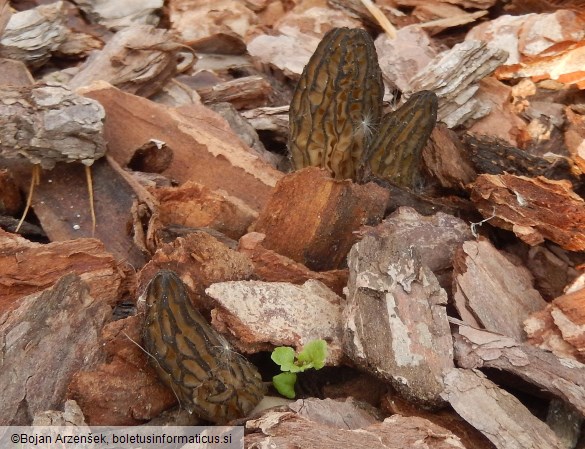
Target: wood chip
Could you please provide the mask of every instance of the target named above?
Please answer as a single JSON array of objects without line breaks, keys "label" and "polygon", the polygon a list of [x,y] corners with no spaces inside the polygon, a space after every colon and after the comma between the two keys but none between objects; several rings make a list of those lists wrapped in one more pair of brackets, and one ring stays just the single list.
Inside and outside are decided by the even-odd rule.
[{"label": "wood chip", "polygon": [[271,131],[275,133],[280,137],[282,142],[286,142],[288,139],[289,121],[289,106],[285,106],[262,108],[257,108],[242,112],[242,116],[247,119],[254,128],[258,131]]},{"label": "wood chip", "polygon": [[198,309],[210,311],[214,304],[213,300],[205,294],[205,288],[216,282],[249,279],[254,269],[250,260],[245,255],[231,249],[217,239],[205,232],[197,231],[184,236],[177,238],[170,243],[161,245],[147,265],[143,268],[139,274],[140,293],[157,272],[163,269],[171,269],[176,272],[191,291],[190,297]]},{"label": "wood chip", "polygon": [[381,237],[391,242],[401,241],[403,245],[415,248],[421,258],[421,262],[429,268],[441,280],[441,285],[445,288],[452,283],[451,274],[455,252],[463,242],[472,238],[470,227],[462,220],[453,216],[440,212],[430,216],[422,216],[411,207],[400,207],[376,227],[365,232],[364,236]]},{"label": "wood chip", "polygon": [[571,166],[567,159],[562,157],[555,157],[545,158],[534,155],[529,152],[507,144],[503,141],[486,136],[476,136],[467,133],[463,139],[477,173],[498,174],[508,173],[515,175],[521,175],[533,177],[540,176],[550,179],[566,179],[578,183],[577,179],[571,172]]},{"label": "wood chip", "polygon": [[[236,2],[229,0],[217,0],[212,3],[208,2],[193,2],[189,0],[171,0],[168,5],[169,20],[172,28],[180,35],[181,40],[184,44],[209,53],[210,48],[205,46],[208,42],[212,44],[217,41],[218,36],[229,36],[241,40],[247,33],[249,29],[257,20],[256,15],[242,2]],[[211,49],[218,53],[229,53],[234,47],[229,42],[225,47]],[[239,45],[240,50],[246,46]]]},{"label": "wood chip", "polygon": [[[101,240],[105,248],[119,260],[125,260],[137,269],[146,263],[144,254],[136,247],[126,229],[130,217],[129,210],[132,205],[136,192],[114,168],[107,156],[93,163],[91,170],[93,181],[97,223],[95,234],[92,229],[86,174],[81,164],[57,164],[53,170],[42,173],[40,184],[35,187],[33,198],[33,208],[35,213],[50,239],[54,241],[63,241],[87,237],[94,237]],[[31,169],[29,164],[20,164],[17,169],[13,165],[16,180],[21,189],[26,191],[30,183]]]},{"label": "wood chip", "polygon": [[511,338],[471,327],[461,323],[453,323],[458,330],[454,335],[456,360],[459,367],[470,369],[479,368],[491,368],[510,373],[537,387],[540,391],[544,391],[569,403],[584,416],[585,414],[585,365],[578,362],[559,358],[551,353],[527,344],[522,344]]},{"label": "wood chip", "polygon": [[0,169],[0,215],[16,215],[21,209],[23,205],[23,199],[17,186],[13,178],[7,169]]},{"label": "wood chip", "polygon": [[257,107],[267,106],[269,97],[272,93],[272,86],[264,76],[254,75],[219,83],[211,87],[202,88],[196,90],[204,104],[210,104],[222,102],[229,102],[237,109],[251,109]]},{"label": "wood chip", "polygon": [[322,400],[314,398],[300,399],[287,405],[287,408],[295,412],[300,416],[317,423],[325,424],[342,429],[357,429],[369,426],[378,422],[376,418],[361,407],[359,403],[352,398],[349,398],[345,401],[338,401],[330,399],[326,399]]},{"label": "wood chip", "polygon": [[506,174],[498,175],[483,174],[478,177],[471,187],[471,199],[485,218],[489,218],[490,224],[512,231],[523,241],[530,245],[536,245],[543,242],[545,238],[554,242],[566,250],[581,251],[585,249],[585,201],[573,191],[569,182],[549,180],[543,177],[531,178]]},{"label": "wood chip", "polygon": [[547,306],[544,310],[532,314],[525,322],[525,330],[528,337],[527,341],[531,344],[537,347],[551,352],[560,358],[573,359],[579,360],[584,363],[585,360],[576,349],[576,348],[564,340],[562,335],[551,314],[551,306]]},{"label": "wood chip", "polygon": [[517,266],[513,264],[487,240],[482,240],[478,242],[471,241],[465,242],[455,258],[454,281],[454,295],[455,305],[462,319],[469,325],[499,333],[513,338],[520,342],[525,340],[523,329],[523,322],[532,313],[544,308],[546,304],[540,295],[532,286],[532,277],[526,268]]},{"label": "wood chip", "polygon": [[515,397],[501,389],[477,370],[453,369],[446,374],[444,379],[446,387],[444,397],[459,415],[479,430],[499,449],[561,449],[562,445],[549,427],[537,418]]},{"label": "wood chip", "polygon": [[8,1],[9,0],[0,0],[0,37],[1,37],[10,19],[12,14],[10,5]]},{"label": "wood chip", "polygon": [[391,39],[385,34],[378,36],[375,41],[376,49],[381,70],[385,81],[403,91],[410,90],[411,84],[411,79],[421,71],[437,56],[437,52],[432,45],[431,41],[427,33],[416,26],[408,26],[399,29],[396,34],[396,39]]},{"label": "wood chip", "polygon": [[[571,357],[585,363],[585,334],[583,330],[585,322],[585,290],[582,286],[554,299],[542,312],[534,314],[525,322],[525,328],[530,342],[541,348],[550,350],[561,357]],[[575,284],[582,282],[585,276],[581,276],[575,280]]]},{"label": "wood chip", "polygon": [[487,43],[492,47],[507,51],[508,55],[505,65],[509,66],[524,61],[525,57],[537,56],[556,44],[579,42],[585,35],[583,30],[584,20],[576,13],[563,8],[550,14],[528,14],[516,16],[505,15],[479,25],[475,27],[467,34],[466,39],[471,40],[480,40]]},{"label": "wood chip", "polygon": [[223,102],[207,106],[222,116],[229,124],[231,128],[250,149],[255,155],[265,162],[276,168],[282,163],[284,157],[266,149],[253,125],[240,114],[232,104]]},{"label": "wood chip", "polygon": [[469,129],[468,132],[475,135],[486,135],[501,139],[511,145],[515,146],[519,146],[519,137],[526,132],[527,124],[522,118],[517,115],[512,88],[492,77],[487,77],[479,82],[479,88],[476,97],[479,101],[489,106],[490,110],[489,114],[474,122]]},{"label": "wood chip", "polygon": [[319,7],[314,7],[298,13],[294,9],[280,19],[276,25],[279,34],[275,36],[262,34],[252,39],[247,46],[248,52],[264,64],[274,68],[281,72],[286,76],[295,79],[299,77],[324,34],[335,27],[345,27],[356,28],[361,27],[360,21],[350,18],[347,14],[327,8]]},{"label": "wood chip", "polygon": [[2,58],[0,61],[0,85],[5,85],[9,84],[13,86],[29,86],[34,84],[34,78],[23,62],[10,59]]},{"label": "wood chip", "polygon": [[473,181],[477,175],[462,144],[457,134],[450,130],[443,124],[439,123],[434,129],[425,148],[422,150],[422,157],[426,168],[439,183],[442,187],[450,189],[459,190],[463,189],[465,185]]},{"label": "wood chip", "polygon": [[[432,3],[445,3],[458,5],[464,8],[470,8],[487,9],[493,6],[496,2],[496,0],[432,0]],[[428,4],[430,2],[427,0],[397,0],[397,4],[401,6],[416,6]]]},{"label": "wood chip", "polygon": [[200,184],[189,181],[179,187],[160,188],[152,189],[152,193],[159,202],[158,211],[163,225],[173,224],[192,227],[208,227],[216,230],[234,239],[238,239],[245,234],[248,227],[257,218],[258,214],[244,203],[236,198],[216,192]]},{"label": "wood chip", "polygon": [[82,411],[74,400],[66,400],[62,411],[54,410],[41,412],[34,416],[32,423],[33,426],[72,426],[79,427],[87,425]]},{"label": "wood chip", "polygon": [[60,408],[65,401],[68,384],[76,371],[93,366],[103,358],[98,340],[103,324],[110,317],[111,309],[101,300],[95,299],[91,296],[87,285],[76,274],[69,274],[57,282],[53,288],[28,296],[21,301],[16,309],[3,314],[0,318],[0,339],[2,343],[3,363],[11,367],[0,372],[0,386],[3,392],[3,406],[0,412],[0,422],[15,425],[30,425],[33,415],[46,410]]}]

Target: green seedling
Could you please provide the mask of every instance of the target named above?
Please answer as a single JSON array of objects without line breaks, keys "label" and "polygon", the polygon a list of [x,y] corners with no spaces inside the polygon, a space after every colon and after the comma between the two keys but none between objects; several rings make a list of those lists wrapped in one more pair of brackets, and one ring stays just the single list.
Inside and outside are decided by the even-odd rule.
[{"label": "green seedling", "polygon": [[297,378],[297,374],[311,368],[318,370],[324,366],[327,355],[327,344],[323,339],[309,341],[297,355],[292,347],[278,347],[273,350],[271,358],[280,368],[283,372],[273,377],[273,384],[279,393],[290,399],[295,398],[295,392],[294,388]]}]

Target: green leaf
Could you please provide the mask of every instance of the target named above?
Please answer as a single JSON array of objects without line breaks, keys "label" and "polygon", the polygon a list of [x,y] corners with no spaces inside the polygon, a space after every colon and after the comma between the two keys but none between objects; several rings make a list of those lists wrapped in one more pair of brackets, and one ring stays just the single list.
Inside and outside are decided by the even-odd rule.
[{"label": "green leaf", "polygon": [[276,347],[271,354],[271,358],[275,363],[281,367],[281,371],[289,371],[296,370],[296,365],[294,364],[295,354],[293,348],[289,347]]},{"label": "green leaf", "polygon": [[324,340],[320,339],[318,340],[313,340],[309,342],[303,347],[302,351],[298,354],[297,358],[301,365],[303,371],[313,366],[316,370],[323,368],[327,355],[327,344]]},{"label": "green leaf", "polygon": [[295,393],[294,386],[296,382],[297,377],[296,373],[284,372],[273,377],[273,384],[279,393],[284,396],[290,399],[294,399],[296,394]]}]

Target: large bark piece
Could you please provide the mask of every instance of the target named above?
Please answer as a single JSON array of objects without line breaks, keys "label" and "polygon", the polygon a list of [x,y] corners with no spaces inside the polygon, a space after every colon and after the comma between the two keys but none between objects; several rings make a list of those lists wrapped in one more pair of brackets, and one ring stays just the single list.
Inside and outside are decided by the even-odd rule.
[{"label": "large bark piece", "polygon": [[307,168],[286,176],[278,184],[270,200],[250,230],[266,234],[264,246],[318,271],[329,270],[341,267],[351,246],[358,239],[354,232],[362,226],[378,224],[382,217],[390,194],[386,190],[374,184],[358,185],[348,180],[343,181],[331,179],[324,169]]},{"label": "large bark piece", "polygon": [[105,349],[108,357],[107,362],[76,373],[69,386],[68,396],[76,400],[90,425],[116,426],[140,424],[155,417],[176,403],[176,396],[160,382],[157,375],[148,363],[148,356],[140,346],[142,333],[143,317],[134,316],[129,318],[110,323],[104,327],[102,338],[96,344]]},{"label": "large bark piece", "polygon": [[567,402],[585,416],[585,365],[578,362],[560,358],[551,353],[527,344],[522,344],[511,338],[483,330],[479,330],[461,323],[456,323],[457,331],[454,335],[456,360],[459,367],[470,369],[477,368],[492,368],[512,374],[519,377],[543,391]]},{"label": "large bark piece", "polygon": [[405,247],[415,247],[422,261],[437,277],[444,288],[450,287],[453,262],[453,258],[457,250],[463,242],[472,238],[471,228],[462,220],[453,216],[440,212],[430,216],[423,216],[410,207],[400,207],[380,224],[375,228],[366,233],[366,235],[375,235],[384,238],[400,240]]},{"label": "large bark piece", "polygon": [[431,270],[422,263],[416,245],[406,242],[403,235],[374,230],[353,247],[348,258],[350,273],[348,288],[348,303],[343,313],[344,345],[347,354],[356,364],[378,377],[391,383],[400,394],[410,401],[429,407],[435,407],[442,404],[440,397],[443,388],[441,372],[453,366],[452,343],[446,311],[447,296]]},{"label": "large bark piece", "polygon": [[104,155],[106,146],[103,134],[104,109],[97,101],[77,95],[62,85],[40,85],[17,87],[9,86],[0,86],[0,155],[10,158],[23,156],[34,164],[39,164],[44,168],[53,168],[56,162],[63,162],[79,161],[90,166],[94,161]]},{"label": "large bark piece", "polygon": [[105,137],[108,141],[109,153],[121,166],[125,166],[131,159],[135,150],[152,139],[164,142],[174,151],[173,163],[164,174],[181,182],[189,180],[205,185],[213,190],[225,190],[228,194],[241,199],[253,209],[259,211],[264,205],[273,187],[282,174],[250,154],[248,149],[230,129],[228,124],[214,112],[200,105],[187,106],[179,109],[173,109],[130,94],[124,93],[106,84],[100,83],[94,85],[85,95],[98,100],[105,108],[108,118],[104,129]]},{"label": "large bark piece", "polygon": [[453,369],[445,375],[445,382],[446,388],[444,396],[459,415],[479,430],[499,449],[561,449],[562,446],[553,432],[547,425],[534,416],[530,412],[520,401],[510,394],[502,390],[477,370]]},{"label": "large bark piece", "polygon": [[299,350],[311,340],[322,339],[328,341],[328,364],[338,364],[342,356],[341,341],[341,299],[324,285],[317,281],[310,280],[301,286],[278,282],[241,281],[216,283],[206,289],[206,293],[214,299],[218,306],[212,313],[212,325],[221,332],[234,334],[239,340],[233,343],[247,353],[270,349],[274,346],[294,346]]},{"label": "large bark piece", "polygon": [[546,303],[532,285],[532,277],[526,268],[514,265],[488,241],[483,240],[478,242],[471,241],[465,242],[455,259],[454,284],[454,293],[455,305],[462,319],[468,324],[475,327],[483,327],[488,330],[502,334],[520,341],[525,340],[523,329],[523,322],[532,313],[545,307]]},{"label": "large bark piece", "polygon": [[3,405],[0,414],[0,425],[30,425],[32,418],[36,413],[54,408],[60,408],[64,402],[68,384],[74,373],[81,369],[93,366],[103,357],[98,341],[103,324],[110,317],[111,309],[103,301],[94,299],[89,293],[88,286],[77,276],[72,274],[64,277],[51,289],[24,298],[15,310],[5,313],[0,318],[0,337],[3,368],[0,372],[0,385]]},{"label": "large bark piece", "polygon": [[18,298],[37,293],[51,286],[65,273],[74,273],[80,276],[89,286],[89,294],[98,301],[102,301],[112,305],[116,303],[119,298],[122,281],[120,271],[116,262],[112,255],[104,250],[103,245],[96,239],[82,239],[44,244],[33,243],[19,236],[0,231],[0,289],[2,293],[0,297],[0,311],[10,310],[18,306]]},{"label": "large bark piece", "polygon": [[426,419],[415,417],[404,417],[397,415],[390,417],[379,423],[353,430],[342,428],[333,427],[328,423],[316,422],[300,416],[291,412],[271,412],[259,418],[249,421],[246,426],[250,433],[245,436],[245,447],[250,449],[254,447],[269,447],[273,449],[332,449],[343,448],[397,449],[422,447],[430,449],[465,449],[459,438],[444,428],[434,424]]},{"label": "large bark piece", "polygon": [[489,218],[490,224],[512,231],[524,242],[533,246],[543,242],[545,238],[554,242],[563,248],[572,251],[585,251],[585,201],[573,191],[569,182],[549,180],[543,177],[531,178],[506,174],[498,175],[479,175],[471,189],[471,199],[485,218]]}]

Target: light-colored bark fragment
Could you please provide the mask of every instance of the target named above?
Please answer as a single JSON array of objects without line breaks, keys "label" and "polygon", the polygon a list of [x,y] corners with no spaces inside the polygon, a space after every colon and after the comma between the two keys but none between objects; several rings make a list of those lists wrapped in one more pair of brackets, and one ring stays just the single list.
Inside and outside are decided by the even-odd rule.
[{"label": "light-colored bark fragment", "polygon": [[41,244],[29,241],[17,235],[0,231],[0,296],[0,313],[17,307],[20,298],[38,293],[54,285],[63,273],[74,273],[80,276],[82,280],[88,284],[91,296],[97,300],[113,305],[118,301],[122,282],[122,274],[112,254],[106,252],[102,243],[95,239],[79,239]]},{"label": "light-colored bark fragment", "polygon": [[585,35],[583,21],[576,12],[562,9],[553,13],[543,14],[504,15],[473,27],[467,35],[465,40],[478,40],[486,42],[490,47],[505,50],[508,54],[505,65],[512,65],[517,64],[526,58],[536,56],[555,44],[580,41]]},{"label": "light-colored bark fragment", "polygon": [[[54,410],[48,410],[37,414],[33,419],[32,425],[35,426],[77,426],[75,427],[87,426],[84,416],[82,411],[74,400],[67,400],[64,405],[64,411]],[[89,433],[89,428],[86,429]]]},{"label": "light-colored bark fragment", "polygon": [[280,412],[272,411],[257,419],[251,420],[246,423],[245,447],[253,448],[289,449],[293,447],[298,448],[325,449],[352,448],[387,449],[422,448],[431,449],[465,449],[459,438],[446,429],[435,424],[423,418],[395,415],[386,419],[382,422],[358,429],[337,428],[327,424],[313,421],[292,412]]},{"label": "light-colored bark fragment", "polygon": [[519,341],[524,341],[523,322],[532,313],[542,309],[546,304],[539,293],[532,287],[532,277],[526,268],[514,265],[487,240],[483,240],[478,242],[470,241],[464,243],[456,258],[454,277],[454,293],[455,305],[462,319],[471,326],[479,327],[511,337]]},{"label": "light-colored bark fragment", "polygon": [[398,31],[395,39],[390,39],[386,34],[382,34],[376,38],[375,43],[381,70],[385,80],[402,91],[410,90],[412,79],[422,70],[435,58],[437,54],[436,50],[432,47],[430,39],[426,32],[416,26],[408,26],[402,28]]},{"label": "light-colored bark fragment", "polygon": [[151,25],[156,26],[159,22],[159,12],[163,5],[163,0],[125,0],[123,3],[116,0],[73,0],[84,13],[85,13],[92,23],[98,23],[110,29],[117,30],[134,25]]},{"label": "light-colored bark fragment", "polygon": [[465,41],[440,54],[431,62],[410,82],[410,91],[415,92],[423,90],[433,90],[439,98],[438,121],[443,121],[450,129],[472,118],[476,119],[485,116],[489,111],[489,106],[478,101],[474,97],[478,89],[478,81],[491,74],[496,68],[502,64],[507,56],[506,52],[502,50],[489,48],[485,43],[477,41]]},{"label": "light-colored bark fragment", "polygon": [[206,289],[206,293],[214,299],[218,306],[212,313],[212,325],[221,332],[230,332],[239,339],[233,343],[248,351],[266,350],[274,346],[293,346],[300,350],[304,344],[316,339],[325,339],[328,343],[328,364],[338,364],[342,356],[341,343],[341,299],[319,281],[309,280],[301,286],[278,282],[240,281],[215,283]]},{"label": "light-colored bark fragment", "polygon": [[[148,96],[157,92],[172,77],[180,70],[177,65],[178,53],[185,53],[186,61],[193,61],[194,55],[184,49],[184,45],[175,40],[168,31],[155,28],[149,25],[141,25],[128,28],[118,32],[99,53],[92,55],[75,76],[70,80],[69,85],[74,89],[87,86],[94,81],[106,81],[122,90],[139,95]],[[190,62],[184,62],[182,69],[187,68]]]},{"label": "light-colored bark fragment", "polygon": [[515,397],[501,389],[477,370],[453,369],[446,373],[444,380],[446,388],[444,393],[444,397],[460,416],[480,431],[499,449],[561,449],[562,447],[556,436],[548,426],[530,413],[528,409]]},{"label": "light-colored bark fragment", "polygon": [[44,168],[53,168],[56,163],[78,161],[89,166],[97,159],[103,156],[106,150],[106,145],[103,135],[104,108],[96,101],[76,94],[64,86],[54,84],[40,85],[18,87],[10,86],[0,86],[0,155],[9,158],[24,157],[34,164],[39,164]]},{"label": "light-colored bark fragment", "polygon": [[466,368],[492,368],[515,375],[543,390],[569,403],[582,414],[585,415],[585,365],[576,361],[557,357],[551,353],[530,345],[520,343],[511,338],[486,331],[473,328],[462,323],[454,322],[458,332],[454,333],[456,359],[459,367]]},{"label": "light-colored bark fragment", "polygon": [[34,68],[42,66],[66,39],[67,29],[65,25],[65,2],[59,1],[54,3],[40,6],[13,14],[6,26],[4,33],[0,33],[0,57],[19,60]]}]

